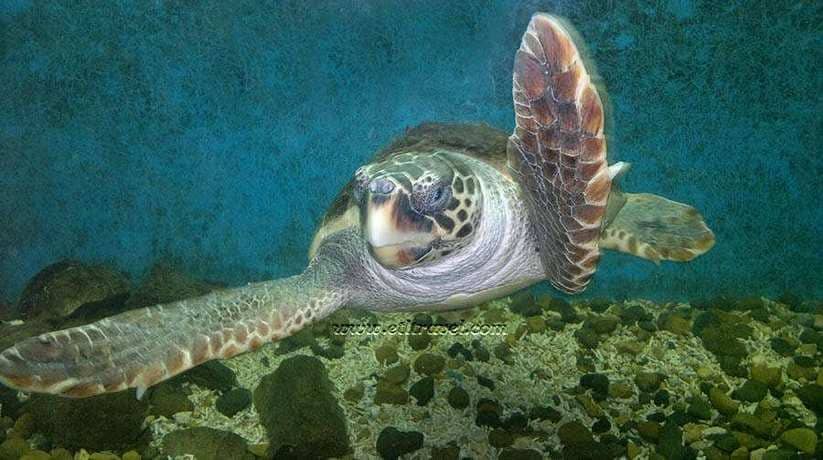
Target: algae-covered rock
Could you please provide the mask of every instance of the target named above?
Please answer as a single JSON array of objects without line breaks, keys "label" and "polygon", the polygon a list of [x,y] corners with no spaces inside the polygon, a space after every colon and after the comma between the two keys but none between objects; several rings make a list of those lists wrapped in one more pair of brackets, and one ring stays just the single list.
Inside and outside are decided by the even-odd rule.
[{"label": "algae-covered rock", "polygon": [[208,389],[219,392],[225,392],[237,386],[238,384],[236,375],[234,371],[225,365],[218,361],[212,360],[190,369],[168,381],[172,384],[179,384],[183,382],[189,382]]},{"label": "algae-covered rock", "polygon": [[59,318],[71,315],[81,308],[86,309],[108,308],[122,305],[128,296],[129,286],[128,280],[123,274],[105,266],[85,264],[77,261],[66,260],[47,266],[32,278],[25,287],[18,303],[17,310],[24,318],[32,318],[40,316]]},{"label": "algae-covered rock", "polygon": [[221,460],[225,459],[254,460],[254,456],[248,452],[246,441],[237,434],[206,427],[196,427],[187,429],[175,431],[165,436],[162,443],[162,451],[164,455],[175,457],[181,457],[185,455],[191,455],[198,460]]},{"label": "algae-covered rock", "polygon": [[133,390],[116,393],[101,395],[85,399],[70,399],[47,395],[33,394],[24,410],[31,412],[34,418],[37,432],[43,433],[56,445],[72,450],[83,448],[95,451],[121,451],[131,447],[142,446],[147,439],[148,434],[142,426],[149,409],[148,397],[138,401]]},{"label": "algae-covered rock", "polygon": [[254,403],[262,424],[266,428],[273,453],[285,448],[290,454],[300,458],[327,457],[339,457],[351,452],[344,413],[333,395],[334,388],[321,361],[316,358],[308,356],[296,356],[283,361],[276,371],[264,377],[254,393]]},{"label": "algae-covered rock", "polygon": [[198,280],[193,278],[177,269],[170,263],[163,261],[154,264],[144,280],[126,302],[127,308],[135,308],[173,302],[204,295],[223,286]]}]

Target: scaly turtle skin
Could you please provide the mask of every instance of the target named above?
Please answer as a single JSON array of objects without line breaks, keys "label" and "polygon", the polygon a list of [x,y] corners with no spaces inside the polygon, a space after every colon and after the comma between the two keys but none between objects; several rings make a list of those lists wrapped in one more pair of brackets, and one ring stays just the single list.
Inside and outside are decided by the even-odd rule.
[{"label": "scaly turtle skin", "polygon": [[653,260],[688,260],[710,249],[715,239],[694,208],[649,194],[623,194],[614,183],[628,165],[607,166],[602,104],[570,32],[559,19],[540,13],[532,18],[515,58],[513,95],[516,127],[512,137],[487,126],[428,124],[412,129],[356,172],[329,209],[313,240],[308,267],[300,275],[217,292],[188,300],[129,311],[88,325],[44,334],[23,341],[0,353],[0,382],[20,390],[81,397],[136,388],[140,397],[146,388],[211,359],[225,359],[285,337],[343,307],[388,311],[466,308],[545,280],[564,292],[574,293],[583,290],[596,270],[601,248],[615,249]]}]

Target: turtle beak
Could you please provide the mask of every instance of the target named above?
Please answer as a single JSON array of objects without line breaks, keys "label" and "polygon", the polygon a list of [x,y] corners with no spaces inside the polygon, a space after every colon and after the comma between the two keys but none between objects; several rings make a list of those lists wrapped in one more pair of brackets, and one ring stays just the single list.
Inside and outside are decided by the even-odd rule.
[{"label": "turtle beak", "polygon": [[372,252],[376,259],[383,265],[389,268],[402,268],[415,264],[431,250],[431,244],[435,237],[432,233],[432,222],[411,208],[407,195],[396,188],[391,188],[391,193],[387,194],[371,192],[372,186],[366,204],[364,230]]}]

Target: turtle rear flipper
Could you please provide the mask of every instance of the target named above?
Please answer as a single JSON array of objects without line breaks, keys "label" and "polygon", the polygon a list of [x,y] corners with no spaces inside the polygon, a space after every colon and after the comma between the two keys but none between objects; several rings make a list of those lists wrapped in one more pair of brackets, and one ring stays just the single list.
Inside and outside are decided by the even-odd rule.
[{"label": "turtle rear flipper", "polygon": [[705,223],[703,218],[695,208],[656,195],[643,193],[638,194],[624,193],[625,203],[601,234],[600,247],[630,254],[658,263],[662,260],[686,262],[708,251],[714,246],[715,236]]}]

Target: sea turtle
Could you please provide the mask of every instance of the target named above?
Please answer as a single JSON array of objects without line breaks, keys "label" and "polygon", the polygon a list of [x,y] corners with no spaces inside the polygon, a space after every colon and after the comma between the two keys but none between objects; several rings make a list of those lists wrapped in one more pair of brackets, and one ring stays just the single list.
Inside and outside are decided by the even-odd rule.
[{"label": "sea turtle", "polygon": [[136,388],[140,397],[146,388],[209,360],[231,357],[288,336],[343,307],[385,311],[439,310],[464,308],[511,293],[544,280],[566,294],[583,291],[596,269],[602,247],[657,261],[688,261],[712,248],[714,237],[695,208],[649,194],[621,193],[615,183],[628,167],[623,163],[607,166],[602,102],[576,44],[574,31],[557,17],[539,13],[532,17],[514,61],[513,95],[516,126],[511,137],[489,126],[465,124],[427,124],[411,129],[357,171],[332,204],[315,235],[307,268],[299,275],[216,292],[202,297],[130,311],[84,326],[44,334],[18,343],[0,353],[0,382],[20,390],[81,397]]}]

